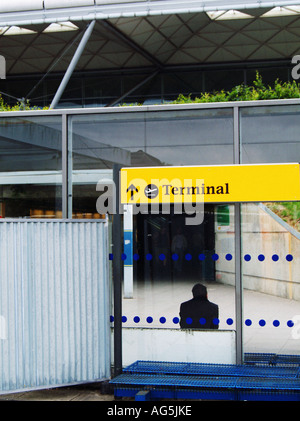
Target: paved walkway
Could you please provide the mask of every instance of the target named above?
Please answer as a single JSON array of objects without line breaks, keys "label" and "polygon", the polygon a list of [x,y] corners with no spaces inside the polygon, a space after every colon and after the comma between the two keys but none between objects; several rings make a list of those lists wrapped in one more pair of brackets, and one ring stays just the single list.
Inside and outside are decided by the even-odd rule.
[{"label": "paved walkway", "polygon": [[99,390],[95,390],[94,386],[90,389],[88,386],[84,387],[75,386],[73,387],[64,387],[51,389],[41,390],[26,392],[17,393],[2,395],[0,393],[0,402],[3,401],[113,401],[114,399],[113,394],[104,394]]},{"label": "paved walkway", "polygon": [[[300,339],[293,338],[293,328],[288,326],[287,322],[300,313],[300,302],[251,291],[244,290],[244,320],[251,321],[244,328],[244,352],[274,352],[280,354],[295,354],[300,355]],[[178,327],[173,320],[178,317],[180,303],[191,298],[192,283],[182,282],[172,284],[164,282],[134,285],[134,299],[123,299],[123,314],[127,319],[123,326],[150,327]],[[98,387],[86,385],[84,386],[66,387],[5,395],[0,395],[0,401],[6,400],[31,401],[114,401],[114,395],[101,392],[101,385]],[[207,283],[209,299],[219,305],[220,315],[220,329],[235,329],[235,296],[233,287],[214,283]],[[300,337],[300,319],[297,326],[293,327]],[[151,316],[153,320],[151,324],[146,320]],[[138,323],[133,320],[136,316],[140,317]],[[229,319],[233,319],[233,324],[228,324]],[[278,321],[279,325],[274,326],[274,321]],[[164,317],[164,324],[159,320]],[[265,320],[265,325],[260,321]]]},{"label": "paved walkway", "polygon": [[[293,332],[300,336],[300,302],[244,289],[244,304],[243,308],[244,314],[244,352],[273,352],[283,354],[300,354],[300,339],[293,339]],[[180,303],[193,297],[191,291],[194,283],[188,282],[169,283],[165,282],[155,282],[155,284],[134,284],[134,299],[123,299],[123,314],[127,319],[123,326],[148,327],[180,327],[173,320],[179,317],[179,311]],[[235,290],[232,286],[215,283],[206,283],[209,300],[219,305],[220,329],[235,329]],[[290,322],[297,314],[299,317],[298,326],[289,327]]]}]

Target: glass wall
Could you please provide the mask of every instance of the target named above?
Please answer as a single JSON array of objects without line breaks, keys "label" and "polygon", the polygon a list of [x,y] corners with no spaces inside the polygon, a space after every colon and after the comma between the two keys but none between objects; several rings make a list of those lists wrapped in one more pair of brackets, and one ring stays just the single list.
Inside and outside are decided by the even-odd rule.
[{"label": "glass wall", "polygon": [[126,110],[122,112],[90,114],[82,115],[70,115],[68,119],[69,155],[69,180],[70,184],[69,193],[69,213],[96,213],[96,201],[99,194],[96,190],[97,181],[106,176],[111,176],[111,171],[115,163],[127,167],[132,166],[136,167],[172,165],[179,166],[184,165],[229,164],[233,163],[233,112],[231,108],[222,108],[205,110],[197,109],[151,112],[138,112]]},{"label": "glass wall", "polygon": [[0,175],[1,179],[0,189],[1,217],[27,217],[62,218],[62,135],[61,116],[41,116],[39,117],[12,117],[0,119]]},{"label": "glass wall", "polygon": [[300,296],[299,267],[300,234],[298,225],[299,215],[299,202],[244,204],[242,208],[242,253],[243,282],[244,342],[244,353],[253,353],[299,354],[298,328],[300,315]]},{"label": "glass wall", "polygon": [[242,164],[255,163],[300,162],[300,123],[299,119],[300,105],[275,105],[271,106],[244,107],[240,109],[241,145],[241,160]]},{"label": "glass wall", "polygon": [[[299,259],[298,253],[300,237],[299,226],[299,202],[244,204],[242,208],[243,285],[244,333],[244,353],[261,352],[287,354],[299,354],[299,340],[295,340],[295,331],[297,334],[297,318],[300,314],[300,292],[298,263]],[[240,109],[241,145],[241,151],[242,163],[263,163],[300,162],[300,124],[299,117],[300,105],[273,105],[275,106],[245,107]]]},{"label": "glass wall", "polygon": [[[125,268],[132,259],[133,273],[133,294],[131,299],[123,298],[123,327],[166,328],[180,329],[180,304],[193,298],[192,289],[197,282],[207,287],[208,299],[219,307],[218,317],[214,318],[214,327],[224,330],[235,330],[235,296],[234,255],[232,247],[234,247],[233,208],[228,206],[228,221],[220,228],[220,210],[211,205],[204,208],[204,222],[198,226],[186,226],[185,214],[177,215],[172,208],[170,214],[138,214],[133,217],[133,246],[131,260],[127,255],[124,262]],[[72,201],[73,213],[84,212],[88,208],[90,213],[95,212],[96,199],[100,194],[96,191],[95,180],[78,187],[75,181],[81,171],[86,177],[94,175],[104,179],[110,174],[115,162],[125,167],[201,165],[230,164],[234,163],[233,132],[233,110],[229,108],[211,109],[182,109],[151,111],[120,110],[120,112],[69,116],[69,150],[73,165]],[[229,284],[225,284],[222,278],[229,269],[232,273]],[[124,282],[129,282],[126,272]],[[203,317],[198,327],[203,327]],[[221,237],[220,242],[216,241],[217,235]],[[224,247],[224,241],[229,248]],[[181,248],[175,248],[179,243]]]},{"label": "glass wall", "polygon": [[167,111],[131,112],[107,113],[70,116],[69,134],[72,138],[73,170],[88,168],[92,169],[112,168],[113,163],[119,163],[125,166],[185,165],[226,164],[233,164],[233,112],[231,108],[222,108],[218,109],[196,109]]},{"label": "glass wall", "polygon": [[[69,197],[69,214],[79,215],[87,213],[96,215],[96,201],[99,194],[96,190],[95,185],[101,178],[111,175],[112,164],[117,163],[125,167],[132,166],[192,165],[207,164],[228,164],[233,163],[233,114],[232,109],[212,109],[210,110],[192,110],[149,112],[128,112],[75,115],[69,116],[69,144],[70,166],[69,171],[73,178],[70,187],[71,197]],[[82,179],[91,180],[85,183]]]},{"label": "glass wall", "polygon": [[[275,101],[273,105],[241,104],[239,110],[240,139],[234,131],[233,106],[171,106],[144,108],[101,109],[85,113],[70,112],[67,116],[68,125],[66,133],[62,128],[62,116],[50,112],[5,114],[0,120],[0,217],[62,217],[62,199],[68,202],[69,218],[101,218],[96,208],[99,192],[96,188],[98,180],[112,179],[113,164],[117,163],[124,167],[211,165],[235,164],[234,151],[240,140],[241,164],[262,163],[300,162],[300,126],[299,117],[300,105],[291,102],[287,105]],[[207,204],[204,208],[204,221],[198,226],[186,226],[185,214],[177,215],[172,207],[169,214],[136,214],[131,218],[132,244],[128,260],[124,256],[124,267],[132,267],[132,299],[123,298],[123,327],[180,328],[179,304],[192,298],[192,286],[199,282],[207,287],[208,299],[219,306],[217,328],[225,331],[238,329],[236,317],[235,300],[236,295],[234,206],[230,204]],[[298,202],[288,203],[246,204],[242,206],[243,328],[245,352],[272,352],[295,353],[298,342],[291,339],[295,323],[292,318],[300,312],[297,253],[299,237]],[[68,177],[62,198],[62,179],[63,155],[68,157]],[[182,250],[176,249],[177,236],[181,237]],[[63,154],[62,138],[69,149]],[[126,273],[124,282],[129,281]]]},{"label": "glass wall", "polygon": [[[232,206],[228,206],[228,224],[220,226],[218,219],[221,211],[216,205],[207,205],[204,209],[204,219],[202,224],[188,227],[185,223],[185,215],[176,215],[171,211],[171,215],[136,215],[134,223],[134,233],[135,237],[134,248],[134,300],[124,300],[123,305],[126,318],[124,326],[157,327],[179,328],[180,306],[182,302],[188,301],[193,298],[192,289],[195,284],[200,283],[206,287],[208,300],[216,304],[219,311],[217,325],[219,329],[235,329],[235,285],[234,232],[234,211]],[[203,328],[205,316],[202,321],[198,320],[198,329]],[[138,325],[135,318],[139,316]]]},{"label": "glass wall", "polygon": [[[215,66],[212,64],[200,66],[183,66],[159,73],[143,83],[147,79],[153,74],[153,69],[126,69],[111,71],[75,72],[63,93],[59,106],[61,108],[99,107],[106,106],[117,101],[122,97],[121,104],[158,104],[176,100],[180,94],[189,95],[193,97],[199,97],[203,92],[228,91],[242,83],[252,85],[258,71],[262,77],[265,84],[273,86],[276,79],[285,82],[291,79],[291,70],[293,65],[288,61],[284,62],[271,62],[248,63],[246,67],[238,63],[229,63],[225,65],[220,64]],[[42,75],[11,76],[1,82],[5,102],[14,106],[19,97],[30,98],[30,106],[44,107],[49,106],[61,82],[63,75],[49,73],[42,81]],[[125,93],[129,94],[123,98]]]}]

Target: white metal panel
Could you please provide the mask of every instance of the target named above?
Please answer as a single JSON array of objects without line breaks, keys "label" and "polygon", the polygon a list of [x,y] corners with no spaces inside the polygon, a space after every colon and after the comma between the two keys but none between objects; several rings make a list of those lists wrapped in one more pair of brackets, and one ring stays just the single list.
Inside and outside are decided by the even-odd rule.
[{"label": "white metal panel", "polygon": [[204,1],[194,0],[137,0],[95,0],[91,5],[89,0],[73,0],[61,1],[61,3],[57,0],[45,0],[45,7],[42,0],[12,0],[0,5],[0,25],[3,26],[33,24],[49,23],[70,20],[75,21],[113,18],[124,16],[144,16],[165,14],[194,13],[222,10],[229,10],[233,9],[238,10],[269,8],[292,5],[300,5],[300,0],[287,0],[271,1],[247,0],[245,3],[240,0],[208,0]]},{"label": "white metal panel", "polygon": [[48,220],[24,221],[8,220],[0,223],[0,243],[1,247],[0,260],[1,271],[0,284],[0,319],[1,323],[0,346],[0,393],[41,388],[80,383],[107,379],[110,375],[109,290],[107,259],[107,222]]},{"label": "white metal panel", "polygon": [[65,8],[72,7],[90,6],[94,6],[94,0],[48,0],[44,0],[44,5],[45,9]]},{"label": "white metal panel", "polygon": [[[149,3],[149,0],[115,0],[95,0],[95,3],[98,5],[116,4],[127,3],[140,3],[146,1]],[[163,1],[165,0],[161,0],[159,1]]]},{"label": "white metal panel", "polygon": [[191,330],[155,328],[122,328],[123,366],[126,366],[138,360],[153,361],[188,362],[224,364],[236,364],[236,348],[235,344],[236,338],[236,332],[232,330]]},{"label": "white metal panel", "polygon": [[19,12],[31,10],[42,10],[43,8],[43,0],[12,0],[8,1],[1,1],[0,6],[0,13],[11,12]]}]

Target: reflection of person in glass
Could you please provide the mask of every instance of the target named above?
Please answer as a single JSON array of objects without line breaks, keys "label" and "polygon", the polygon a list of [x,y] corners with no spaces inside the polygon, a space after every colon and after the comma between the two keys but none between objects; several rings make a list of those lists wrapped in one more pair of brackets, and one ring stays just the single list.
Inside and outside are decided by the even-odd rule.
[{"label": "reflection of person in glass", "polygon": [[205,286],[199,283],[194,286],[192,290],[193,298],[190,300],[185,302],[180,305],[180,327],[187,329],[218,329],[218,322],[219,310],[217,305],[209,301],[207,297],[207,290]]}]

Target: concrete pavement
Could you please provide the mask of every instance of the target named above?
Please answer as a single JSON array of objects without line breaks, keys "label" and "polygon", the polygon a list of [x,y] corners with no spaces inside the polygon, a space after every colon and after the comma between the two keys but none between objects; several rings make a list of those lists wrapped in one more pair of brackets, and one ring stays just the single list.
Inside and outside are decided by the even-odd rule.
[{"label": "concrete pavement", "polygon": [[[114,401],[114,394],[101,393],[100,390],[95,390],[95,387],[91,388],[88,386],[70,386],[68,387],[61,387],[57,388],[40,390],[6,394],[2,395],[0,393],[0,401],[47,401],[78,401]],[[102,387],[99,384],[99,389]]]},{"label": "concrete pavement", "polygon": [[[300,302],[257,292],[244,290],[244,320],[248,322],[244,326],[244,352],[290,354],[300,355],[300,326],[289,327],[287,323],[300,313]],[[174,322],[174,318],[178,317],[180,303],[191,298],[192,282],[181,282],[176,283],[158,282],[154,283],[134,284],[134,297],[130,299],[123,299],[123,315],[127,317],[124,326],[146,327],[179,327]],[[114,401],[113,391],[108,391],[103,384],[99,383],[91,385],[80,385],[41,390],[0,395],[0,401]],[[220,312],[220,329],[235,329],[235,300],[234,287],[215,283],[207,283],[208,295],[210,300],[218,304]],[[150,325],[147,320],[148,316],[153,319]],[[231,318],[234,324],[227,324]],[[166,320],[161,323],[162,316]],[[299,338],[292,334],[298,333]]]},{"label": "concrete pavement", "polygon": [[[292,354],[300,355],[300,302],[249,290],[244,290],[243,308],[244,314],[244,352]],[[179,311],[180,303],[193,297],[191,292],[194,282],[160,282],[152,283],[139,283],[134,285],[134,297],[130,299],[123,299],[123,314],[127,319],[123,326],[148,327],[180,327],[173,320],[179,317]],[[207,287],[209,300],[217,304],[219,308],[220,329],[235,329],[235,287],[228,285],[220,284],[215,282],[207,283],[203,282]],[[297,315],[299,319],[297,324],[290,328],[290,323]],[[154,320],[150,324],[146,321],[149,316]],[[137,316],[140,317],[138,323],[134,321]],[[299,336],[298,340],[294,338],[295,334]],[[161,317],[165,323],[160,323]]]}]

